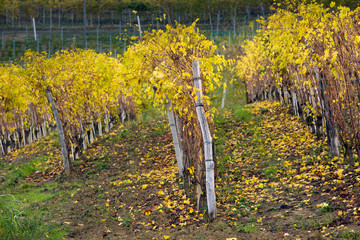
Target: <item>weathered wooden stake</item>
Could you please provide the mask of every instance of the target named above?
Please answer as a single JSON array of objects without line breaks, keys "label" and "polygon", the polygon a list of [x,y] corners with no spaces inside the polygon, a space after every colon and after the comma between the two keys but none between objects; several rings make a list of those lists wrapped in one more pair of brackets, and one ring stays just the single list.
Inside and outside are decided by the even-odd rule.
[{"label": "weathered wooden stake", "polygon": [[[51,109],[52,109],[56,124],[59,134],[60,141],[62,152],[63,161],[64,165],[64,169],[66,174],[70,174],[71,168],[71,166],[69,160],[68,151],[65,140],[65,136],[63,126],[56,106],[50,89],[47,85],[46,90],[46,95],[48,100],[51,105]],[[43,76],[42,74],[42,79],[45,83],[46,79],[44,75]]]},{"label": "weathered wooden stake", "polygon": [[3,140],[4,139],[0,138],[1,149],[2,151],[2,155],[5,155],[6,154],[5,149],[3,145]]},{"label": "weathered wooden stake", "polygon": [[21,115],[21,122],[22,132],[21,130],[23,138],[22,141],[23,139],[23,146],[27,145],[26,144],[25,127],[24,129],[23,115],[22,117]]},{"label": "weathered wooden stake", "polygon": [[139,31],[139,36],[142,37],[141,25],[139,15],[137,15],[137,19]]},{"label": "weathered wooden stake", "polygon": [[33,18],[32,20],[33,24],[34,38],[36,42],[37,40],[36,27],[35,23],[35,19]]},{"label": "weathered wooden stake", "polygon": [[211,221],[215,219],[217,214],[216,206],[215,185],[215,165],[213,156],[212,143],[212,139],[209,128],[202,101],[202,89],[200,68],[199,61],[193,61],[192,63],[194,82],[194,86],[197,90],[196,110],[200,124],[203,137],[204,145],[204,153],[206,173],[206,191],[208,212],[210,220]]},{"label": "weathered wooden stake", "polygon": [[314,69],[317,81],[319,82],[320,88],[320,93],[324,103],[323,104],[323,116],[325,116],[325,125],[327,134],[328,144],[330,149],[330,153],[334,156],[339,156],[340,154],[339,147],[340,145],[338,131],[336,125],[334,124],[332,119],[333,117],[331,110],[328,105],[327,101],[329,101],[329,99],[327,99],[326,82],[321,79],[318,67],[316,66]]},{"label": "weathered wooden stake", "polygon": [[102,136],[103,135],[102,128],[102,121],[103,120],[99,119],[98,126],[99,136]]},{"label": "weathered wooden stake", "polygon": [[225,79],[225,85],[223,89],[223,94],[222,98],[221,109],[223,109],[225,105],[227,90],[227,85],[226,87],[227,81],[227,79]]},{"label": "weathered wooden stake", "polygon": [[172,110],[172,106],[171,101],[167,96],[167,101],[168,117],[171,131],[173,139],[178,167],[178,169],[179,175],[182,179],[184,171],[183,154],[182,144],[180,139],[180,135],[177,128],[177,124],[176,124],[174,111]]},{"label": "weathered wooden stake", "polygon": [[51,56],[51,40],[49,40],[48,47],[48,58],[52,57]]}]

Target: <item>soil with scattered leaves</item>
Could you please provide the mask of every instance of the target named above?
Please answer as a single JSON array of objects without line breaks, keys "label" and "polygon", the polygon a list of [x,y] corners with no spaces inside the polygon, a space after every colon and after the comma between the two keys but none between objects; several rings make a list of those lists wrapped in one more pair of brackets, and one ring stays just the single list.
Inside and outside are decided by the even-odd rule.
[{"label": "soil with scattered leaves", "polygon": [[[5,163],[19,166],[33,158],[42,158],[41,168],[25,178],[20,184],[32,184],[34,189],[42,186],[42,191],[53,193],[52,197],[28,206],[35,208],[48,207],[49,214],[42,220],[51,223],[55,223],[69,230],[64,239],[282,239],[360,239],[360,167],[356,155],[354,160],[346,160],[343,155],[334,158],[328,153],[325,139],[318,139],[311,133],[301,119],[292,115],[286,108],[276,103],[258,102],[242,108],[221,111],[215,119],[214,137],[218,164],[218,175],[216,180],[218,215],[217,219],[211,223],[205,222],[203,214],[197,211],[196,206],[185,194],[182,183],[178,178],[171,135],[167,121],[163,119],[145,122],[129,122],[116,128],[110,133],[98,139],[73,163],[74,171],[70,176],[61,176],[61,152],[54,132],[51,136],[10,154],[1,160]],[[8,193],[16,194],[17,186],[4,189]],[[0,169],[0,175],[7,177],[6,169]],[[55,194],[58,192],[67,192],[68,194]]]}]

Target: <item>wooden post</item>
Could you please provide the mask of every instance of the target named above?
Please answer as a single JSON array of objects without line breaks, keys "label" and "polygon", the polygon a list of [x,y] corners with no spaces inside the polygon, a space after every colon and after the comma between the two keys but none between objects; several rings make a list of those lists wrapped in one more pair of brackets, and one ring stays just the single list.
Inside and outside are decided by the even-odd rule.
[{"label": "wooden post", "polygon": [[142,37],[142,34],[140,20],[139,15],[137,15],[137,19],[139,31],[139,36]]},{"label": "wooden post", "polygon": [[47,128],[46,124],[45,115],[43,119],[43,124],[42,128],[43,132],[42,130],[43,134],[43,136],[46,137],[47,135],[47,130],[46,126]]},{"label": "wooden post", "polygon": [[122,124],[124,124],[126,117],[126,113],[125,109],[121,109],[121,112]]},{"label": "wooden post", "polygon": [[[65,140],[65,135],[62,123],[56,106],[50,89],[47,85],[46,90],[46,95],[51,106],[56,123],[59,134],[60,141],[62,152],[63,161],[64,165],[64,169],[66,174],[70,174],[71,168],[71,166],[69,160],[68,151]],[[45,83],[46,80],[44,75],[42,75],[42,79]]]},{"label": "wooden post", "polygon": [[291,89],[291,93],[292,103],[294,111],[294,114],[297,116],[301,116],[299,115],[298,104],[297,97],[295,91],[296,90]]},{"label": "wooden post", "polygon": [[327,134],[328,144],[330,149],[330,153],[334,156],[338,156],[340,155],[339,148],[340,145],[339,140],[338,131],[333,119],[333,115],[330,108],[328,103],[326,85],[326,81],[320,78],[320,74],[317,65],[314,69],[316,77],[317,80],[320,86],[320,93],[323,100],[323,114],[325,118],[325,125]]},{"label": "wooden post", "polygon": [[231,31],[229,31],[228,42],[228,47],[230,51],[231,45]]},{"label": "wooden post", "polygon": [[34,36],[35,41],[37,41],[36,28],[35,21],[34,17],[32,20],[33,24]]},{"label": "wooden post", "polygon": [[22,138],[23,142],[23,146],[27,145],[26,144],[26,140],[25,129],[23,120],[23,116],[21,114],[21,122],[22,132],[23,140]]},{"label": "wooden post", "polygon": [[71,142],[70,141],[71,147],[71,153],[72,161],[75,161],[75,157],[74,148],[74,144]]},{"label": "wooden post", "polygon": [[83,125],[81,119],[80,121],[81,133],[81,137],[83,141],[82,140],[83,145],[83,149],[85,150],[89,149],[88,148],[89,141],[87,132]]},{"label": "wooden post", "polygon": [[48,58],[52,57],[51,56],[51,40],[49,40],[48,47]]},{"label": "wooden post", "polygon": [[225,79],[225,85],[223,89],[223,94],[222,98],[221,109],[223,109],[225,105],[227,90],[227,85],[226,87],[227,81],[227,79]]},{"label": "wooden post", "polygon": [[178,167],[179,176],[183,179],[184,165],[183,153],[182,144],[180,139],[180,135],[179,130],[181,130],[177,128],[177,124],[176,124],[174,111],[172,110],[172,106],[171,101],[166,95],[167,101],[168,117],[171,131],[173,139]]},{"label": "wooden post", "polygon": [[102,136],[103,135],[102,128],[102,120],[99,118],[98,126],[99,136]]},{"label": "wooden post", "polygon": [[110,129],[110,125],[109,122],[110,124],[109,115],[106,109],[105,110],[105,125],[106,123],[105,128],[105,132],[108,133],[109,133]]},{"label": "wooden post", "polygon": [[209,128],[202,101],[202,89],[200,69],[199,61],[193,61],[192,63],[194,82],[194,86],[197,90],[196,110],[200,124],[203,137],[204,145],[204,153],[206,173],[206,188],[208,211],[209,217],[211,221],[215,219],[217,214],[216,206],[215,185],[215,165],[213,156],[212,143],[212,139]]},{"label": "wooden post", "polygon": [[89,131],[90,135],[89,133],[90,137],[89,138],[89,143],[95,142],[94,141],[95,137],[95,133],[94,124],[92,121],[91,125],[91,129]]},{"label": "wooden post", "polygon": [[0,136],[0,141],[2,153],[2,155],[5,155],[6,154],[5,149],[3,145],[3,140]]},{"label": "wooden post", "polygon": [[112,36],[110,33],[109,37],[110,51],[111,53],[112,51]]}]

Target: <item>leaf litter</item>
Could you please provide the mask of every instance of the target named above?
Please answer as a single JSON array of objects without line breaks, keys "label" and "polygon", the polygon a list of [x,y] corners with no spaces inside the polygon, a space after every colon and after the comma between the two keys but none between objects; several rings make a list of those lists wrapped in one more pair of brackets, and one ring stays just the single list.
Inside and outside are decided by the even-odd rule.
[{"label": "leaf litter", "polygon": [[[183,186],[177,175],[175,156],[167,120],[127,123],[116,128],[110,133],[96,140],[74,164],[74,173],[70,176],[61,176],[61,156],[54,136],[42,140],[31,146],[15,151],[2,159],[6,164],[18,165],[36,156],[48,156],[38,163],[42,170],[25,177],[25,182],[44,186],[50,181],[60,182],[56,190],[70,188],[72,193],[67,196],[58,196],[47,200],[44,204],[63,203],[63,212],[54,212],[52,220],[71,229],[67,239],[93,238],[128,239],[222,239],[226,238],[235,239],[305,239],[313,237],[320,239],[356,239],[359,235],[360,208],[359,195],[360,167],[357,161],[350,163],[343,156],[333,157],[327,152],[326,139],[319,139],[311,133],[301,119],[290,114],[287,108],[279,104],[265,101],[247,105],[244,110],[251,113],[251,117],[247,119],[239,118],[233,110],[224,110],[215,119],[215,134],[216,154],[218,161],[218,175],[216,180],[218,217],[214,223],[207,223],[204,219],[204,213],[197,211],[196,206],[185,193]],[[5,167],[0,173],[6,176]]]}]

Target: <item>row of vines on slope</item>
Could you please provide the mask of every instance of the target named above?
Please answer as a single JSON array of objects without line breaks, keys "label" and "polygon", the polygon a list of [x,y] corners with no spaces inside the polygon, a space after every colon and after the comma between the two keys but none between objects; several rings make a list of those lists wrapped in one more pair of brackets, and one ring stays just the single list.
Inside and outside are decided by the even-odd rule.
[{"label": "row of vines on slope", "polygon": [[[168,111],[170,123],[172,129],[174,144],[178,148],[176,152],[179,169],[179,175],[183,177],[186,191],[191,196],[198,201],[198,208],[205,207],[207,190],[205,178],[206,177],[205,168],[204,142],[196,110],[197,89],[194,85],[192,62],[196,60],[201,62],[201,89],[204,94],[202,100],[210,130],[212,133],[213,123],[212,118],[213,110],[210,105],[210,101],[206,94],[221,84],[221,75],[215,68],[226,66],[230,63],[221,56],[215,54],[216,46],[196,30],[195,23],[188,27],[180,25],[174,28],[168,26],[166,31],[153,31],[145,34],[141,41],[131,47],[126,51],[122,62],[124,66],[127,80],[126,87],[131,88],[135,100],[145,97],[157,107]],[[209,212],[210,219],[215,218],[216,212]]]},{"label": "row of vines on slope", "polygon": [[[183,178],[187,194],[197,200],[199,209],[206,207],[207,187],[205,168],[214,175],[216,160],[205,158],[204,148],[211,142],[213,125],[212,117],[213,113],[207,93],[221,86],[221,75],[219,70],[231,63],[215,53],[217,47],[196,29],[194,23],[188,27],[179,24],[175,28],[167,26],[166,30],[148,32],[129,48],[119,60],[91,51],[62,51],[47,59],[45,54],[27,52],[23,60],[27,63],[24,69],[15,65],[9,68],[4,68],[4,73],[0,74],[5,80],[0,86],[0,118],[2,129],[2,143],[16,135],[15,142],[26,141],[26,132],[48,123],[52,123],[56,120],[62,144],[61,126],[65,133],[64,145],[72,147],[63,151],[64,164],[66,172],[70,172],[70,164],[66,158],[69,151],[74,155],[82,148],[86,149],[88,140],[96,134],[102,135],[103,124],[108,128],[110,119],[116,115],[125,118],[134,116],[136,106],[151,103],[154,107],[168,112],[171,128],[173,135],[179,169],[179,176]],[[202,123],[206,122],[210,129],[208,140],[204,140],[196,108],[200,106],[205,110],[198,113],[205,113]],[[192,62],[201,61],[201,73],[196,80],[201,82],[200,89],[194,85]],[[216,218],[216,203],[212,201],[213,208],[209,213],[210,219]],[[216,200],[213,192],[212,200]],[[204,162],[211,160],[211,164]]]},{"label": "row of vines on slope", "polygon": [[[90,51],[61,51],[51,58],[47,59],[45,54],[41,55],[28,51],[24,59],[27,63],[25,69],[15,65],[9,68],[1,67],[0,99],[1,146],[3,155],[11,150],[32,142],[36,139],[47,134],[47,127],[54,124],[54,114],[48,102],[46,89],[51,92],[65,133],[66,150],[70,153],[73,160],[78,157],[81,149],[86,149],[88,144],[93,141],[96,135],[102,135],[103,131],[108,132],[112,124],[112,120],[117,116],[121,117],[123,121],[127,118],[134,118],[135,113],[131,98],[124,94],[118,71],[113,71],[120,68],[121,64],[115,59]],[[70,172],[71,163],[66,163],[66,173]],[[64,163],[69,160],[64,159]]]},{"label": "row of vines on slope", "polygon": [[331,153],[339,156],[339,148],[343,146],[349,159],[353,159],[353,151],[357,150],[357,155],[360,156],[360,140],[359,136],[360,130],[360,64],[359,60],[360,34],[360,27],[359,8],[352,11],[347,7],[335,7],[333,2],[330,9],[318,4],[301,4],[295,11],[279,10],[265,21],[261,20],[262,27],[253,41],[249,41],[244,47],[245,53],[238,63],[237,74],[246,80],[248,97],[248,101],[263,99],[277,99],[292,105],[295,114],[304,118],[316,134],[326,134]]}]

